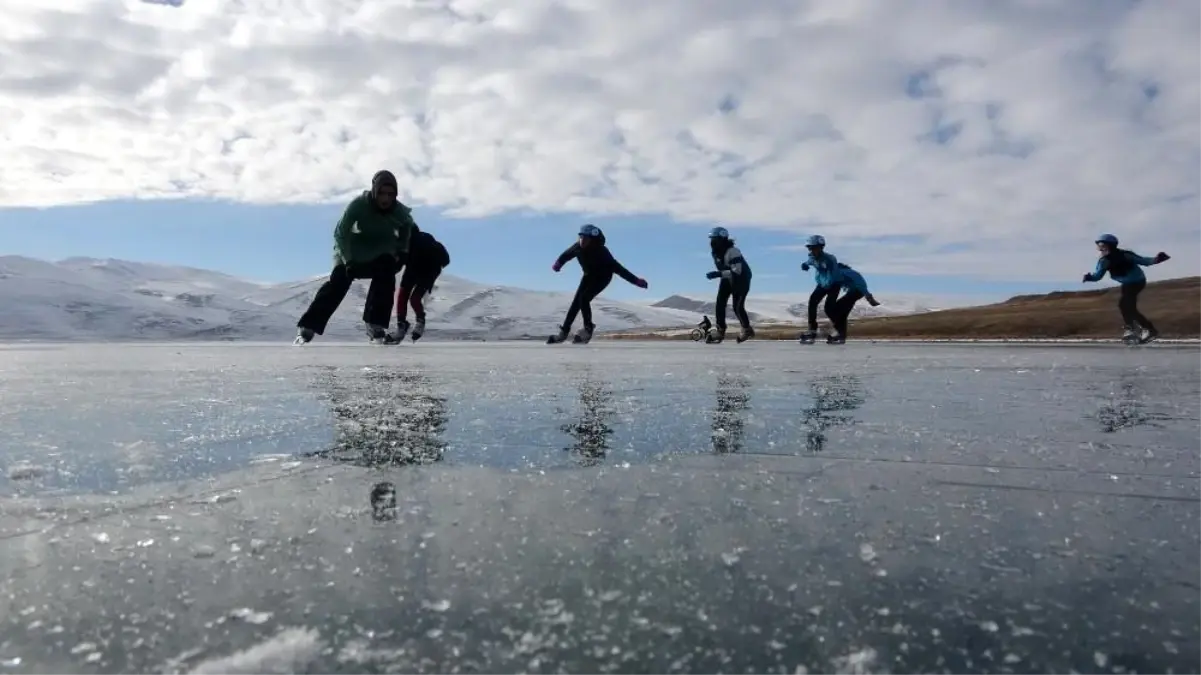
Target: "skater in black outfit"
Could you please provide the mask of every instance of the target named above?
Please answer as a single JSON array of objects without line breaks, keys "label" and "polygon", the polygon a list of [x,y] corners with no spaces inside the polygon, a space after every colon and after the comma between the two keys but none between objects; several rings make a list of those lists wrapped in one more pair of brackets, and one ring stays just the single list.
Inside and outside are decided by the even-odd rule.
[{"label": "skater in black outfit", "polygon": [[564,321],[557,334],[549,337],[546,343],[551,344],[565,342],[577,313],[582,315],[584,326],[575,336],[574,343],[585,343],[591,340],[595,327],[592,318],[590,303],[608,286],[616,274],[635,286],[645,289],[649,286],[645,280],[634,275],[617,261],[607,247],[603,232],[596,225],[586,224],[580,228],[578,241],[561,254],[552,266],[554,272],[559,272],[563,265],[573,259],[577,259],[584,273]]},{"label": "skater in black outfit", "polygon": [[[1100,255],[1093,273],[1083,275],[1083,282],[1096,282],[1103,278],[1106,273],[1115,281],[1121,285],[1121,296],[1119,306],[1125,328],[1122,340],[1129,342],[1136,340],[1140,343],[1145,343],[1155,339],[1159,334],[1157,329],[1137,308],[1138,295],[1146,288],[1146,277],[1140,266],[1149,266],[1161,263],[1171,258],[1166,253],[1160,252],[1153,258],[1148,258],[1118,247],[1119,241],[1117,237],[1111,234],[1101,234],[1095,242]],[[1141,326],[1142,333],[1137,332]]]},{"label": "skater in black outfit", "polygon": [[451,263],[447,249],[429,233],[415,228],[411,238],[410,251],[396,296],[397,331],[392,337],[397,342],[402,342],[410,327],[407,318],[407,307],[411,304],[415,317],[415,323],[412,327],[411,340],[418,341],[424,333],[426,315],[422,298],[429,293],[445,267]]},{"label": "skater in black outfit", "polygon": [[745,301],[750,289],[752,274],[750,267],[724,227],[714,227],[709,234],[711,251],[716,269],[707,274],[708,279],[721,279],[717,293],[716,306],[716,332],[710,332],[707,343],[721,343],[724,339],[727,327],[725,318],[727,302],[732,298],[734,313],[741,325],[741,332],[737,339],[738,344],[755,336],[745,306]]}]

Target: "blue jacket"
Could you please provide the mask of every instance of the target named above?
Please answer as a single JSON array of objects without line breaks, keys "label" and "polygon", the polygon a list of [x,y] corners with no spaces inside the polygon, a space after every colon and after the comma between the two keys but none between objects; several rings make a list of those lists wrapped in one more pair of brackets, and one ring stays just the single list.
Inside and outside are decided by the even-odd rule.
[{"label": "blue jacket", "polygon": [[835,256],[828,253],[822,253],[820,257],[816,257],[810,254],[804,265],[813,268],[815,272],[815,280],[818,287],[828,289],[837,284],[842,284],[842,271]]},{"label": "blue jacket", "polygon": [[1093,273],[1085,275],[1085,280],[1093,282],[1100,281],[1107,272],[1114,281],[1124,285],[1145,282],[1146,277],[1140,266],[1148,266],[1156,264],[1155,259],[1141,256],[1131,251],[1116,249],[1113,253],[1099,258]]},{"label": "blue jacket", "polygon": [[843,278],[843,286],[849,290],[854,290],[865,296],[870,294],[864,277],[857,271],[849,267],[840,264],[840,272]]}]

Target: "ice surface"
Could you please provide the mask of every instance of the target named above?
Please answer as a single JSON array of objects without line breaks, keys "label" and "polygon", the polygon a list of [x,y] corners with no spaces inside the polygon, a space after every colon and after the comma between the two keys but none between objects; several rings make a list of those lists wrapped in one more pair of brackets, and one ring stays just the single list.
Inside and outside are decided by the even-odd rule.
[{"label": "ice surface", "polygon": [[432,343],[415,350],[357,346],[215,345],[0,347],[0,661],[4,672],[176,672],[267,667],[314,671],[622,671],[1096,672],[1099,653],[1110,671],[1198,671],[1198,618],[1201,365],[1196,348],[954,346],[632,343],[568,345]]}]

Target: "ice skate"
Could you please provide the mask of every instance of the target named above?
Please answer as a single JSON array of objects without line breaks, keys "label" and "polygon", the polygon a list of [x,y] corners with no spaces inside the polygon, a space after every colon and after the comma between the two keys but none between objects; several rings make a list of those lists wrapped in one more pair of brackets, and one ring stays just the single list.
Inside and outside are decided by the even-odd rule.
[{"label": "ice skate", "polygon": [[396,331],[389,333],[388,337],[397,344],[403,341],[410,328],[410,324],[405,320],[398,321]]},{"label": "ice skate", "polygon": [[388,333],[386,327],[373,324],[366,325],[366,332],[372,344],[381,344],[388,345],[397,343],[394,337]]},{"label": "ice skate", "polygon": [[297,346],[301,346],[306,345],[311,342],[316,333],[312,330],[307,328],[299,328],[293,344]]},{"label": "ice skate", "polygon": [[736,340],[736,343],[740,344],[746,341],[755,337],[755,333],[753,328],[747,328],[742,330]]},{"label": "ice skate", "polygon": [[547,339],[547,344],[557,344],[566,341],[569,333],[567,327],[560,326],[557,334],[549,336]]},{"label": "ice skate", "polygon": [[845,337],[840,334],[836,331],[835,331],[827,335],[826,343],[833,345],[845,344]]},{"label": "ice skate", "polygon": [[813,344],[816,340],[817,334],[816,330],[811,329],[801,333],[798,338],[800,343],[805,344]]},{"label": "ice skate", "polygon": [[706,342],[708,344],[718,344],[724,341],[726,329],[724,328],[717,327],[710,329]]},{"label": "ice skate", "polygon": [[411,340],[415,342],[423,336],[425,329],[425,322],[424,318],[418,318],[413,327],[411,335]]},{"label": "ice skate", "polygon": [[1157,339],[1159,335],[1159,331],[1153,328],[1151,329],[1145,329],[1139,337],[1138,340],[1138,344],[1146,344]]},{"label": "ice skate", "polygon": [[577,332],[573,339],[573,344],[587,344],[592,338],[595,326],[587,326],[587,325]]},{"label": "ice skate", "polygon": [[1133,327],[1126,327],[1123,332],[1121,339],[1122,342],[1126,344],[1137,344],[1140,336]]}]

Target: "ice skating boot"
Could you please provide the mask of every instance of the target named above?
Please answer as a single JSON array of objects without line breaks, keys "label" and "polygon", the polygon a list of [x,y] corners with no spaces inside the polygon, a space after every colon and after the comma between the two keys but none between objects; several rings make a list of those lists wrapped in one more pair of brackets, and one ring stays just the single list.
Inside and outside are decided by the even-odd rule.
[{"label": "ice skating boot", "polygon": [[585,325],[581,330],[577,332],[573,339],[573,344],[587,344],[592,338],[595,329],[595,325]]},{"label": "ice skating boot", "polygon": [[719,344],[724,341],[726,329],[723,327],[717,327],[710,329],[706,342],[708,344]]},{"label": "ice skating boot", "polygon": [[1158,338],[1160,332],[1156,329],[1152,328],[1150,329],[1145,329],[1142,333],[1138,340],[1138,344],[1146,344]]},{"label": "ice skating boot", "polygon": [[560,326],[557,334],[549,336],[547,339],[547,344],[557,344],[566,341],[569,333],[567,327]]},{"label": "ice skating boot", "polygon": [[307,345],[312,340],[315,335],[313,330],[306,328],[299,328],[293,343],[294,345],[299,346]]},{"label": "ice skating boot", "polygon": [[1126,327],[1123,332],[1121,339],[1125,344],[1136,344],[1139,340],[1139,336],[1133,327]]},{"label": "ice skating boot", "polygon": [[834,345],[845,344],[845,337],[836,331],[829,334],[826,341],[828,345],[829,344]]},{"label": "ice skating boot", "polygon": [[736,342],[740,344],[746,341],[755,337],[755,333],[753,329],[749,327],[744,329],[743,329],[739,336],[737,337]]},{"label": "ice skating boot", "polygon": [[373,324],[368,324],[366,330],[370,342],[374,344],[397,344],[395,338],[388,333],[386,327]]},{"label": "ice skating boot", "polygon": [[424,316],[416,319],[411,335],[411,340],[415,342],[423,336],[425,329],[425,321]]},{"label": "ice skating boot", "polygon": [[805,344],[813,344],[816,340],[817,333],[815,329],[811,329],[801,333],[798,338],[800,343]]},{"label": "ice skating boot", "polygon": [[395,332],[391,333],[390,336],[397,344],[403,341],[410,328],[409,322],[404,320],[399,320],[397,324],[397,328]]}]

